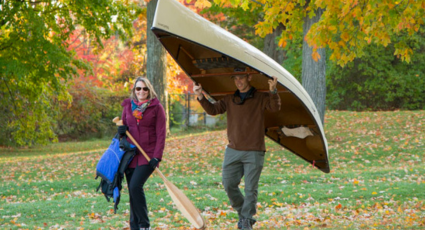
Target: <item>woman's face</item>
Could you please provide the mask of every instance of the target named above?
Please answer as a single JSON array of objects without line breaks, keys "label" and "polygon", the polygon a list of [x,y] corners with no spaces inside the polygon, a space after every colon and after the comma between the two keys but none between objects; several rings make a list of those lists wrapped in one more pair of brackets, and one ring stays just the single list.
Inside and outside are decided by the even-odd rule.
[{"label": "woman's face", "polygon": [[139,81],[136,83],[135,92],[136,96],[138,100],[139,101],[143,101],[148,99],[149,95],[149,90],[146,86],[143,81]]}]

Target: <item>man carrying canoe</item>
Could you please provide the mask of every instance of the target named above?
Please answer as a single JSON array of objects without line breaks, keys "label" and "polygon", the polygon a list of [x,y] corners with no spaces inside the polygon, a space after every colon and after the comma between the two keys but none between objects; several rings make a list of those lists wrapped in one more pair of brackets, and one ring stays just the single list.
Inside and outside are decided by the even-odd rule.
[{"label": "man carrying canoe", "polygon": [[[233,95],[228,95],[215,103],[209,102],[203,95],[201,85],[194,85],[193,90],[197,97],[200,104],[209,115],[215,115],[227,112],[227,134],[229,142],[226,148],[222,169],[222,182],[231,204],[233,208],[237,211],[239,216],[238,229],[252,229],[252,225],[257,221],[252,217],[256,214],[256,207],[258,192],[258,186],[259,180],[263,167],[265,151],[265,138],[264,111],[267,110],[274,112],[279,111],[281,106],[280,96],[277,93],[277,78],[274,77],[268,81],[270,91],[266,93],[255,91],[257,90],[249,84],[253,77],[244,73],[237,74],[244,71],[244,69],[235,68],[233,79],[237,89]],[[244,177],[245,183],[245,195],[244,197],[239,188],[242,177]]]}]

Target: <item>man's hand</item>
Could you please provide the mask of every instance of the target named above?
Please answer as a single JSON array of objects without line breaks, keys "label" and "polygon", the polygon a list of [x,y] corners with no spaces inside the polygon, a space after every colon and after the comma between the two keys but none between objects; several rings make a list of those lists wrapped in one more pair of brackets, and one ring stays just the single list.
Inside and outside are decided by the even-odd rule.
[{"label": "man's hand", "polygon": [[202,92],[202,88],[201,84],[197,83],[195,83],[193,87],[193,92],[197,95],[198,99],[198,100],[202,100],[203,96]]},{"label": "man's hand", "polygon": [[277,77],[273,76],[273,80],[269,79],[268,82],[270,91],[272,92],[276,92],[277,88],[276,89],[277,81]]}]

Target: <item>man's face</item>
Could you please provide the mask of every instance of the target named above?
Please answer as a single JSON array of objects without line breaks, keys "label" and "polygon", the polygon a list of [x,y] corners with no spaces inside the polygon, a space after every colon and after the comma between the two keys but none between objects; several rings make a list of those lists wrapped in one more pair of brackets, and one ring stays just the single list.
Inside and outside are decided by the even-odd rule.
[{"label": "man's face", "polygon": [[238,90],[242,93],[247,92],[251,87],[249,82],[251,81],[251,76],[241,75],[237,76],[234,76],[233,79]]}]

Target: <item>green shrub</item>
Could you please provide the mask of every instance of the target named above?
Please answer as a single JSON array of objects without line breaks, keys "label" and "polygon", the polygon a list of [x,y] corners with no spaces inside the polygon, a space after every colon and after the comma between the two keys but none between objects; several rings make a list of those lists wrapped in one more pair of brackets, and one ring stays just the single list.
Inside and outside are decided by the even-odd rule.
[{"label": "green shrub", "polygon": [[332,63],[328,63],[327,86],[327,99],[326,101],[328,109],[348,110],[390,110],[401,109],[410,110],[425,109],[425,82],[424,78],[425,70],[425,42],[421,38],[408,44],[415,50],[410,63],[406,63],[394,56],[395,47],[390,45],[386,47],[371,45],[365,51],[365,55],[361,58],[356,59],[343,68]]},{"label": "green shrub", "polygon": [[100,138],[106,135],[112,136],[116,132],[116,128],[112,121],[113,117],[120,117],[122,113],[121,101],[129,95],[116,95],[118,93],[86,84],[77,84],[69,90],[73,100],[71,104],[63,103],[60,106],[60,114],[55,131],[61,140],[74,139]]},{"label": "green shrub", "polygon": [[170,128],[174,128],[179,127],[185,122],[184,119],[185,119],[184,114],[185,107],[183,103],[185,103],[185,96],[186,95],[183,94],[179,95],[175,95],[172,97],[170,99],[169,117],[170,121]]}]

